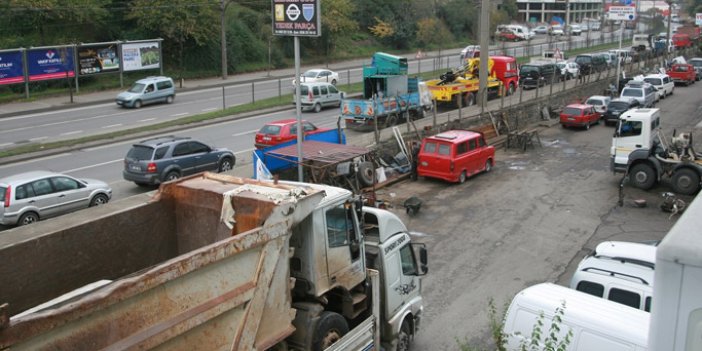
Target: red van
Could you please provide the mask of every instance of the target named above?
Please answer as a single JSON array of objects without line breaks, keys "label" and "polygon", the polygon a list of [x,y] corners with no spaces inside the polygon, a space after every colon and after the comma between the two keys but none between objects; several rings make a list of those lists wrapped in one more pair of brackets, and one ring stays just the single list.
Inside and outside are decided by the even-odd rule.
[{"label": "red van", "polygon": [[429,137],[423,139],[418,157],[417,172],[419,176],[442,179],[451,182],[463,183],[468,177],[483,171],[489,172],[494,164],[495,147],[487,145],[483,133],[464,130],[452,130]]},{"label": "red van", "polygon": [[595,110],[594,106],[585,104],[570,104],[565,107],[560,114],[560,122],[563,128],[570,127],[583,127],[588,130],[592,124],[598,124],[602,116]]},{"label": "red van", "polygon": [[519,77],[516,58],[509,56],[490,56],[490,58],[493,62],[493,72],[496,78],[502,82],[506,90],[506,95],[509,96],[515,92],[519,85]]}]

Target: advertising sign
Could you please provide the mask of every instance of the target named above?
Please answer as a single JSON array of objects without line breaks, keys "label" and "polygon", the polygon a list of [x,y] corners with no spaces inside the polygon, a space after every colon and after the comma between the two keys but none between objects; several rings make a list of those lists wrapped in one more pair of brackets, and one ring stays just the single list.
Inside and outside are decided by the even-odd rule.
[{"label": "advertising sign", "polygon": [[123,69],[123,71],[133,71],[160,68],[160,41],[154,41],[152,42],[127,43],[121,44],[121,54]]},{"label": "advertising sign", "polygon": [[702,26],[702,13],[696,13],[695,18],[695,24],[699,26]]},{"label": "advertising sign", "polygon": [[22,62],[23,60],[21,51],[17,51],[13,52],[0,52],[0,85],[6,84],[24,83],[24,79],[23,66]]},{"label": "advertising sign", "polygon": [[301,36],[316,37],[321,35],[321,19],[320,6],[321,0],[272,0],[273,26],[273,34],[283,36]]},{"label": "advertising sign", "polygon": [[73,51],[73,47],[62,47],[64,48],[32,49],[27,51],[27,61],[29,77],[29,81],[36,81],[71,77],[75,77]]},{"label": "advertising sign", "polygon": [[88,75],[101,73],[118,72],[119,70],[119,60],[116,43],[105,43],[107,44],[100,45],[80,46],[77,48],[78,64],[79,75]]},{"label": "advertising sign", "polygon": [[608,19],[616,21],[633,21],[636,17],[636,8],[631,6],[610,6],[608,13]]}]

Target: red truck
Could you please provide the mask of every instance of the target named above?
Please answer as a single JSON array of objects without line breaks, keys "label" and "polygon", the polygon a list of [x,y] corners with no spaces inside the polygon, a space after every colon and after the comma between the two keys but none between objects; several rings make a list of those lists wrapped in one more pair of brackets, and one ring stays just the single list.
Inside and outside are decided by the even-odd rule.
[{"label": "red truck", "polygon": [[700,27],[695,25],[690,24],[686,24],[676,29],[676,34],[684,34],[688,35],[690,40],[693,44],[698,42],[700,38],[702,32]]},{"label": "red truck", "polygon": [[686,85],[694,84],[696,77],[696,72],[693,65],[686,63],[674,63],[671,67],[666,73],[672,78],[675,83],[682,83]]},{"label": "red truck", "polygon": [[687,48],[692,47],[692,42],[690,36],[687,34],[677,33],[672,36],[672,42],[676,50],[677,49],[683,49]]},{"label": "red truck", "polygon": [[519,85],[519,77],[516,58],[511,56],[490,56],[490,59],[493,61],[492,74],[502,82],[508,96],[513,94]]}]

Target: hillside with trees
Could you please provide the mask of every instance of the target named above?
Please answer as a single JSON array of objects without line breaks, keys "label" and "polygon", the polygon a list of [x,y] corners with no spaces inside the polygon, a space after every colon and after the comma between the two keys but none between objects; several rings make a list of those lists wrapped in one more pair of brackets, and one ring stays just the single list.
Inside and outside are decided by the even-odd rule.
[{"label": "hillside with trees", "polygon": [[[289,37],[278,37],[271,34],[271,0],[5,0],[0,3],[0,49],[38,46],[163,38],[164,61],[169,72],[182,72],[186,76],[218,75],[221,65],[220,38],[222,7],[225,18],[228,69],[230,73],[288,66],[293,62],[293,40]],[[393,52],[420,49],[425,50],[447,48],[474,42],[478,39],[479,0],[322,0],[322,36],[318,38],[301,38],[302,58],[308,62],[324,62],[353,57],[366,57],[378,50]],[[492,9],[492,27],[516,17],[516,0],[503,0],[500,9]]]}]

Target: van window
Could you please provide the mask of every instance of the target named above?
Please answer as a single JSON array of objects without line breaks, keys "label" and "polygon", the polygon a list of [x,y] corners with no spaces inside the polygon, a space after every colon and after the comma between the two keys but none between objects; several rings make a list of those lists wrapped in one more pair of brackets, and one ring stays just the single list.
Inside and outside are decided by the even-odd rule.
[{"label": "van window", "polygon": [[638,294],[633,292],[615,288],[611,288],[609,292],[608,299],[612,301],[618,302],[635,308],[640,308],[640,304],[641,296]]},{"label": "van window", "polygon": [[486,146],[486,143],[483,137],[481,137],[477,140],[479,140],[479,147],[483,147]]},{"label": "van window", "polygon": [[144,92],[146,93],[150,93],[154,91],[154,89],[155,89],[153,84],[149,84],[146,88]]},{"label": "van window", "polygon": [[61,191],[78,189],[80,188],[80,184],[76,181],[72,179],[65,177],[52,177],[51,180],[56,191]]},{"label": "van window", "polygon": [[643,91],[639,89],[624,89],[623,93],[622,91],[622,96],[629,97],[642,97],[643,95]]},{"label": "van window", "polygon": [[173,85],[172,84],[170,80],[167,80],[163,81],[157,82],[156,87],[160,90],[172,88]]},{"label": "van window", "polygon": [[468,151],[468,147],[466,142],[462,142],[462,143],[457,144],[456,149],[456,154],[459,155],[466,153]]},{"label": "van window", "polygon": [[427,153],[435,153],[436,151],[436,143],[432,142],[427,142],[424,147],[424,152]]},{"label": "van window", "polygon": [[645,300],[644,310],[648,312],[650,312],[651,306],[651,301],[652,299],[649,295]]},{"label": "van window", "polygon": [[469,142],[469,150],[475,150],[477,147],[477,140],[475,139],[471,139]]},{"label": "van window", "polygon": [[644,81],[653,85],[657,85],[656,86],[662,85],[662,82],[660,78],[645,78]]},{"label": "van window", "polygon": [[443,155],[450,155],[450,145],[448,144],[439,144],[438,154]]},{"label": "van window", "polygon": [[301,96],[305,96],[308,95],[309,92],[308,87],[307,85],[302,85],[300,86]]},{"label": "van window", "polygon": [[314,96],[318,96],[320,95],[319,88],[318,86],[314,86],[313,89],[313,94]]},{"label": "van window", "polygon": [[[17,186],[16,191],[15,198],[18,200],[35,197],[35,194],[33,188],[30,184],[23,184],[25,185]],[[4,194],[2,198],[4,201]]]},{"label": "van window", "polygon": [[320,89],[321,91],[321,95],[327,95],[328,93],[327,87],[325,86],[321,86]]},{"label": "van window", "polygon": [[49,194],[53,192],[53,189],[48,179],[43,179],[32,182],[31,186],[32,186],[36,195],[39,196]]},{"label": "van window", "polygon": [[338,89],[337,91],[336,87],[330,85],[329,87],[328,85],[328,89],[330,94],[334,94],[338,93]]},{"label": "van window", "polygon": [[582,281],[577,284],[576,290],[592,295],[599,297],[603,297],[604,295],[604,286],[600,284],[592,282],[586,281]]}]

